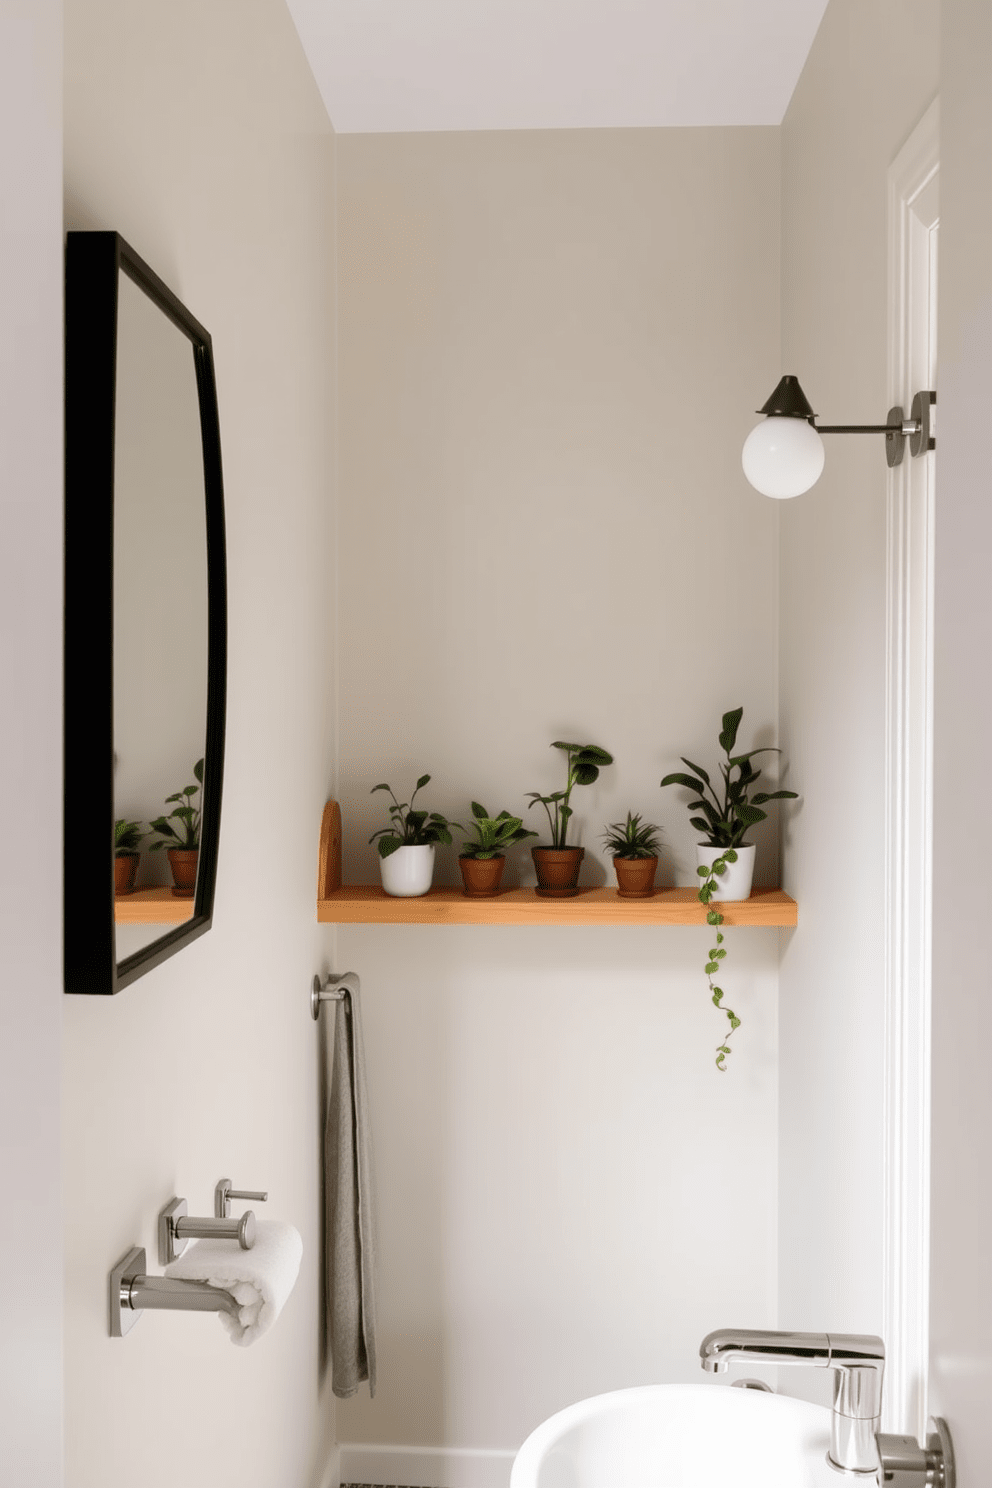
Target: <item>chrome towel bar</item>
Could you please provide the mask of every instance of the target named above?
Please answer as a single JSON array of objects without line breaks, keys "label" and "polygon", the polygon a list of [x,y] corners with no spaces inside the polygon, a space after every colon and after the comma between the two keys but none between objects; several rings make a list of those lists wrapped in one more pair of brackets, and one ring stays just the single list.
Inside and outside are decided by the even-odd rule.
[{"label": "chrome towel bar", "polygon": [[349,972],[340,975],[330,974],[323,985],[319,976],[314,975],[310,996],[310,1004],[311,1014],[314,1020],[318,1020],[321,1004],[325,1002],[338,1002],[343,1000],[347,993],[354,991],[357,995],[360,991],[360,980],[357,973]]}]

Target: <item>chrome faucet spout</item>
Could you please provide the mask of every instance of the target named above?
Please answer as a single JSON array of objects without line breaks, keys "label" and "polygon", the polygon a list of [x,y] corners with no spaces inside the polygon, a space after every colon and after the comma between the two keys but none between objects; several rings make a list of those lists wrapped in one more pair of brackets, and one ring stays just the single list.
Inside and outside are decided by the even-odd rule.
[{"label": "chrome faucet spout", "polygon": [[791,1363],[828,1367],[830,1359],[830,1337],[824,1333],[809,1333],[726,1329],[709,1333],[700,1346],[701,1366],[710,1373],[724,1372],[731,1361],[736,1359],[759,1360],[772,1364]]},{"label": "chrome faucet spout", "polygon": [[884,1342],[875,1335],[819,1334],[777,1331],[723,1329],[708,1334],[700,1346],[701,1366],[710,1373],[724,1372],[733,1360],[763,1361],[767,1363],[802,1365],[833,1369],[834,1377],[831,1445],[827,1461],[845,1475],[871,1477],[878,1472],[878,1458],[874,1435],[880,1428],[881,1396],[884,1365]]}]

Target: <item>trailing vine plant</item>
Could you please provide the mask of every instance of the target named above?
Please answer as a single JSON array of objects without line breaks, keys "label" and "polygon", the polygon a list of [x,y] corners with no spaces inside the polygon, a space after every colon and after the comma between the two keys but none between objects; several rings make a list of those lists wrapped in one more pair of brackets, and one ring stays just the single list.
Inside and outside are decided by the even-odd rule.
[{"label": "trailing vine plant", "polygon": [[[713,980],[727,954],[723,946],[724,936],[721,930],[717,928],[716,945],[709,951],[705,971],[713,1004],[724,1013],[730,1024],[730,1031],[725,1036],[724,1042],[717,1048],[716,1066],[722,1073],[727,1071],[726,1058],[731,1052],[728,1041],[741,1023],[735,1012],[723,1003],[724,992]],[[724,919],[723,914],[709,906],[717,886],[717,880],[726,870],[727,865],[737,860],[737,852],[731,846],[708,866],[701,866],[696,870],[702,880],[698,892],[699,901],[707,907],[707,924],[716,927],[722,926]]]}]

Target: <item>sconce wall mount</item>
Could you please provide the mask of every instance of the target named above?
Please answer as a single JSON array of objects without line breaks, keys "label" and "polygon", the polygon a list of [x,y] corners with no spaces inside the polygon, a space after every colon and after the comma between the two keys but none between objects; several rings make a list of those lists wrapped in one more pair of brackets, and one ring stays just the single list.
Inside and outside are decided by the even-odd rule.
[{"label": "sconce wall mount", "polygon": [[795,376],[784,375],[760,411],[765,421],[755,427],[745,442],[741,460],[747,480],[764,495],[785,499],[806,492],[818,479],[825,462],[821,434],[884,434],[887,465],[892,469],[902,463],[908,438],[912,456],[922,455],[936,447],[931,413],[936,401],[936,392],[928,390],[915,393],[908,420],[901,406],[890,408],[885,424],[865,425],[817,425],[816,416]]}]

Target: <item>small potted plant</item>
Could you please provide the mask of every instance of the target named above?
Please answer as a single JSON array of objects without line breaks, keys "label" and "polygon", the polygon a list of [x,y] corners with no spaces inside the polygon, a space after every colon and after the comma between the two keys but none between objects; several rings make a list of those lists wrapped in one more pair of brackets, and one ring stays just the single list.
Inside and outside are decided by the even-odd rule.
[{"label": "small potted plant", "polygon": [[201,757],[193,767],[195,782],[166,798],[166,804],[176,803],[173,811],[150,821],[150,828],[159,835],[161,840],[151,843],[150,851],[166,850],[174,882],[172,892],[175,897],[192,898],[195,894],[200,838],[201,810],[193,801],[202,786],[204,761]]},{"label": "small potted plant", "polygon": [[612,823],[603,835],[606,848],[612,855],[618,886],[618,896],[628,898],[644,898],[653,896],[659,849],[658,836],[660,829],[652,823],[643,822],[640,813],[634,814],[628,811],[625,823]]},{"label": "small potted plant", "polygon": [[753,844],[743,845],[743,838],[752,827],[766,819],[767,813],[759,808],[772,799],[797,799],[797,793],[789,790],[753,791],[762,772],[751,765],[754,757],[764,752],[780,752],[776,747],[768,746],[737,755],[732,754],[744,708],[738,708],[723,714],[719,742],[727,758],[719,766],[722,777],[722,798],[714,788],[706,771],[683,756],[683,761],[693,773],[675,772],[663,778],[661,786],[680,785],[694,792],[696,798],[688,801],[688,810],[704,813],[690,818],[690,825],[705,834],[705,842],[696,847],[698,869],[707,869],[731,849],[736,857],[724,861],[712,898],[718,900],[741,900],[750,897],[755,851]]},{"label": "small potted plant", "polygon": [[518,842],[539,834],[523,828],[521,819],[504,810],[496,817],[491,817],[485,807],[473,800],[471,807],[473,819],[470,826],[476,837],[464,842],[458,861],[463,880],[465,894],[470,897],[492,897],[498,893],[505,865],[505,849]]},{"label": "small potted plant", "polygon": [[114,840],[115,897],[133,893],[140,859],[139,847],[144,835],[141,824],[124,819],[115,820]]},{"label": "small potted plant", "polygon": [[413,808],[416,795],[432,779],[428,773],[418,779],[409,803],[400,803],[388,783],[380,783],[369,792],[388,791],[394,803],[389,807],[390,824],[377,830],[369,839],[370,844],[376,842],[379,856],[382,887],[387,894],[398,897],[417,897],[429,892],[433,878],[435,843],[452,843],[450,827],[458,823],[449,823],[442,814]]},{"label": "small potted plant", "polygon": [[531,849],[538,880],[537,895],[556,898],[571,897],[578,893],[578,879],[584,848],[566,845],[568,823],[571,816],[570,797],[574,786],[592,784],[598,777],[600,768],[613,763],[613,757],[601,747],[589,744],[583,745],[557,741],[550,746],[564,751],[567,759],[567,776],[565,789],[546,796],[536,792],[528,793],[531,807],[540,802],[547,813],[552,839],[550,846],[538,846]]}]

